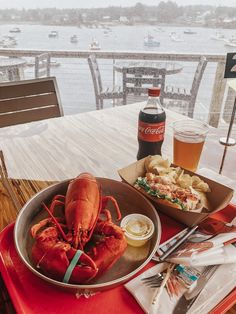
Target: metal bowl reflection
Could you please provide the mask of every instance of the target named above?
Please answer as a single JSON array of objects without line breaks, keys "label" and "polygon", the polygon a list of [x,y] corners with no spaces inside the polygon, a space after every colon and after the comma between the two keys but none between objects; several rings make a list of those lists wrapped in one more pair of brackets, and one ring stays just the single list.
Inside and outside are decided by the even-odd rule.
[{"label": "metal bowl reflection", "polygon": [[[14,239],[17,251],[20,257],[29,270],[42,279],[58,287],[71,291],[79,293],[88,292],[92,292],[112,288],[128,280],[132,277],[139,271],[149,262],[156,251],[159,245],[161,233],[161,226],[158,214],[152,204],[139,192],[125,183],[105,178],[97,178],[102,188],[103,195],[111,195],[116,198],[120,208],[123,217],[132,213],[139,213],[147,216],[153,221],[155,228],[154,234],[151,240],[147,244],[140,248],[128,246],[124,254],[109,270],[96,280],[92,281],[88,284],[82,285],[67,284],[52,279],[39,272],[33,265],[30,254],[33,241],[31,238],[29,231],[32,225],[48,215],[41,209],[41,202],[48,202],[57,194],[65,194],[69,183],[69,180],[58,183],[47,188],[41,191],[28,201],[22,209],[19,214],[16,221],[14,231]],[[112,203],[109,203],[109,208],[113,217],[115,217],[115,210]]]}]

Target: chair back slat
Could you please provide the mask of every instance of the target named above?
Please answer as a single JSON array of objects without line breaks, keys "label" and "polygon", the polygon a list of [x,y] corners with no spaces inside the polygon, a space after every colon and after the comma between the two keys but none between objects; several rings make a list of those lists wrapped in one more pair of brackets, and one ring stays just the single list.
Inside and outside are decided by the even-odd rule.
[{"label": "chair back slat", "polygon": [[100,95],[103,89],[102,84],[101,76],[96,57],[94,54],[93,54],[88,57],[88,62],[92,78],[93,82],[94,89],[95,95],[96,105],[97,109],[101,109],[103,107],[103,103],[101,99],[100,100]]},{"label": "chair back slat", "polygon": [[60,117],[60,113],[58,111],[57,107],[53,106],[48,106],[50,107],[39,108],[35,108],[32,110],[22,111],[18,111],[11,113],[4,114],[0,114],[0,126],[3,127],[19,124],[25,123],[42,120],[50,118]]},{"label": "chair back slat", "polygon": [[0,86],[0,100],[3,99],[22,97],[36,95],[42,93],[55,93],[55,85],[53,80],[51,79],[42,79],[36,80],[32,79],[34,80],[27,80],[15,82],[3,83]]},{"label": "chair back slat", "polygon": [[62,116],[63,112],[57,85],[55,77],[51,77],[49,78],[42,78],[38,79],[4,83],[0,84],[0,127],[23,123]]},{"label": "chair back slat", "polygon": [[0,113],[11,112],[25,110],[36,108],[51,106],[59,107],[58,106],[57,98],[54,93],[48,94],[49,93],[45,94],[33,95],[31,96],[23,97],[0,100]]},{"label": "chair back slat", "polygon": [[190,93],[191,94],[191,98],[189,104],[188,112],[188,116],[193,117],[193,114],[196,100],[198,92],[200,85],[205,69],[207,65],[207,61],[205,57],[203,56],[202,56],[197,66],[194,77]]},{"label": "chair back slat", "polygon": [[[152,87],[156,87],[160,86],[161,91],[163,91],[165,87],[166,68],[144,67],[130,67],[128,68],[126,67],[122,69],[123,75],[123,103],[126,104],[127,102],[127,98],[128,94],[132,94],[136,95],[147,94],[148,92],[148,88]],[[162,102],[162,94],[160,98]]]},{"label": "chair back slat", "polygon": [[44,76],[49,77],[50,75],[50,65],[51,59],[49,53],[44,53],[37,56],[35,58],[35,78],[46,77]]}]

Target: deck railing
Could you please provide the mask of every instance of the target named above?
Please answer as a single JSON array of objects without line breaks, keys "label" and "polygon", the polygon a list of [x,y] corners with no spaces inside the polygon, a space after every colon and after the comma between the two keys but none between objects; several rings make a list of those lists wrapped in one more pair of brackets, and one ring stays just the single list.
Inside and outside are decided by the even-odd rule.
[{"label": "deck railing", "polygon": [[[27,59],[34,58],[43,53],[48,53],[52,60],[57,59],[62,63],[63,67],[59,68],[51,68],[51,75],[55,75],[58,78],[60,91],[63,91],[62,95],[62,102],[69,105],[67,110],[63,110],[68,114],[82,111],[95,110],[95,102],[93,96],[93,89],[92,82],[87,63],[87,59],[91,51],[36,50],[6,49],[0,49],[0,56],[17,57],[22,57]],[[170,61],[183,63],[185,71],[178,76],[172,75],[175,82],[182,81],[181,85],[188,84],[191,80],[188,75],[194,75],[192,64],[198,62],[200,58],[203,54],[172,53],[154,52],[120,51],[93,51],[96,55],[101,66],[102,77],[104,78],[104,83],[114,84],[121,79],[115,73],[113,67],[117,60],[141,60]],[[221,119],[224,103],[226,88],[226,83],[223,77],[225,64],[225,55],[215,54],[204,54],[208,64],[206,73],[204,74],[202,86],[199,91],[199,97],[202,103],[202,107],[200,106],[199,112],[200,117],[213,126],[218,126]],[[29,68],[25,72],[26,78],[30,78],[34,77],[35,70]],[[79,72],[84,73],[78,77]],[[76,94],[80,89],[80,95]],[[91,107],[91,103],[94,103],[94,107]],[[77,106],[76,112],[73,108]],[[80,103],[78,99],[82,99]],[[207,110],[203,109],[207,106]]]}]

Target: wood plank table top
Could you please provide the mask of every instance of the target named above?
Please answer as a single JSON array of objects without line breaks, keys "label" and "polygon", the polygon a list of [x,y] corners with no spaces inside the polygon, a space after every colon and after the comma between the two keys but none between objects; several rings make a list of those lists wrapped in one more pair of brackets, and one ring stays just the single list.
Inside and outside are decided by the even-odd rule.
[{"label": "wood plank table top", "polygon": [[[135,161],[138,148],[137,133],[138,113],[143,104],[141,103],[134,104],[107,109],[40,121],[31,123],[3,128],[0,129],[0,149],[3,151],[8,171],[9,177],[13,178],[54,181],[74,177],[83,171],[88,171],[97,176],[119,179],[117,170],[126,166]],[[211,128],[206,140],[200,162],[199,168],[205,167],[218,172],[224,148],[218,141],[220,137],[226,135],[221,133],[217,129]],[[173,135],[171,122],[187,118],[171,111],[167,111],[166,131],[165,138],[162,149],[163,156],[172,160]],[[236,172],[232,171],[236,160],[236,148],[230,147],[227,153],[222,174],[236,181]]]}]

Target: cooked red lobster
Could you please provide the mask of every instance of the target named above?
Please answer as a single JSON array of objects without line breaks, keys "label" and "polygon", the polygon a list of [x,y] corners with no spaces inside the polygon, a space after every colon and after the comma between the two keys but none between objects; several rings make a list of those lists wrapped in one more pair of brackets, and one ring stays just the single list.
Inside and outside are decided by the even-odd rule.
[{"label": "cooked red lobster", "polygon": [[[127,246],[124,234],[121,228],[113,223],[109,210],[105,208],[109,199],[112,201],[115,207],[117,214],[117,219],[121,220],[121,214],[116,200],[110,196],[101,197],[101,192],[98,184],[95,178],[89,173],[82,173],[75,179],[70,182],[67,191],[66,196],[58,195],[54,197],[49,207],[43,204],[44,209],[48,212],[50,217],[45,219],[31,227],[31,234],[35,241],[32,248],[32,259],[37,267],[46,275],[51,278],[68,283],[78,284],[85,283],[102,274],[114,264],[123,254]],[[55,207],[59,205],[64,205],[64,217],[55,217]]]}]

